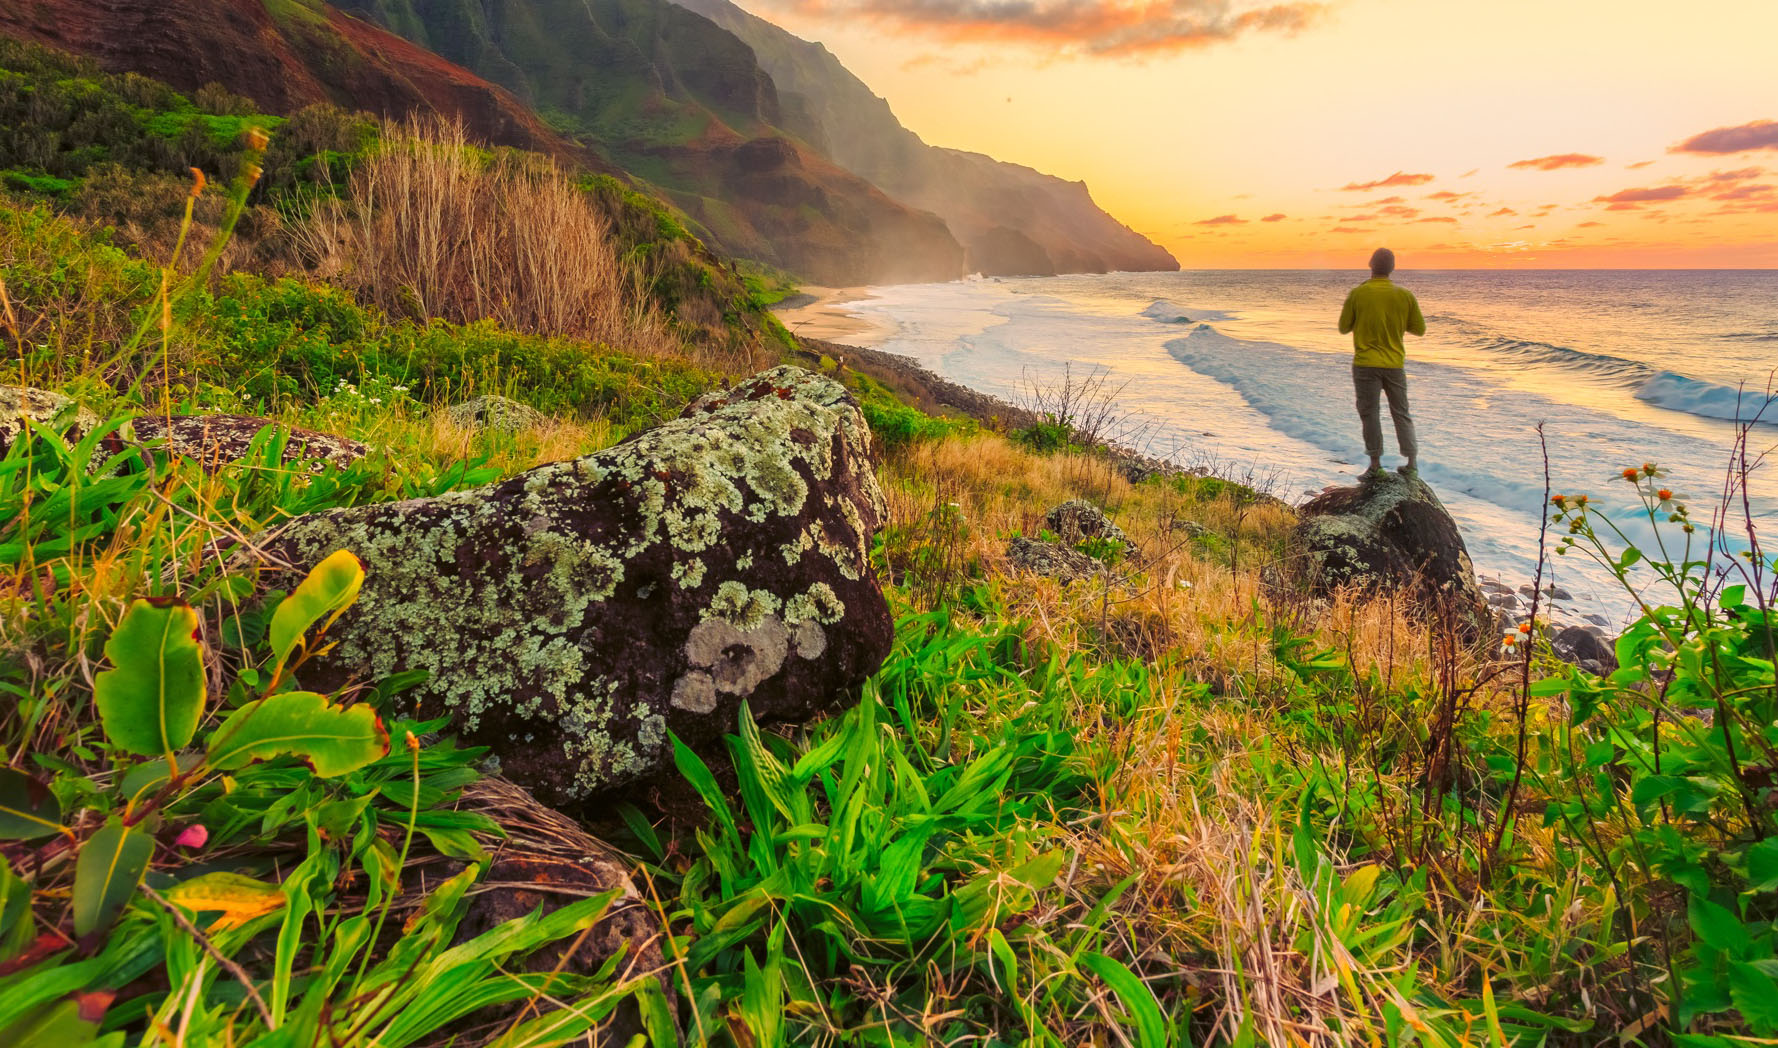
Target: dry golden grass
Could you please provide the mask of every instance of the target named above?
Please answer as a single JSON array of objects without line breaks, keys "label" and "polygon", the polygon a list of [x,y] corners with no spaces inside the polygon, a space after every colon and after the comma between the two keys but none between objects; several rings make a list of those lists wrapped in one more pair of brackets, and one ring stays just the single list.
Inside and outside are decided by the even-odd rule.
[{"label": "dry golden grass", "polygon": [[[906,536],[888,551],[892,573],[904,565],[911,545],[930,545],[958,519],[954,568],[961,574],[1016,578],[1005,552],[1011,535],[1038,536],[1049,508],[1079,497],[1100,505],[1142,551],[1100,580],[1067,584],[1022,574],[1004,592],[1011,614],[1032,622],[1034,633],[1069,648],[1106,649],[1152,661],[1169,654],[1192,674],[1222,690],[1251,689],[1282,670],[1256,630],[1229,627],[1254,622],[1256,599],[1268,615],[1347,654],[1358,673],[1376,670],[1388,680],[1430,673],[1428,631],[1402,602],[1346,595],[1310,601],[1265,584],[1266,569],[1280,567],[1295,514],[1275,499],[1244,500],[1233,487],[1221,486],[1208,498],[1164,483],[1132,484],[1107,459],[1089,454],[1037,455],[992,432],[919,444],[890,456],[881,472],[891,525]],[[1197,527],[1213,536],[1209,542],[1192,540]]]},{"label": "dry golden grass", "polygon": [[618,257],[606,218],[566,174],[544,158],[514,154],[488,155],[474,148],[460,122],[414,119],[392,135],[354,172],[350,205],[317,207],[307,228],[296,234],[321,276],[336,277],[392,315],[463,322],[489,318],[512,330],[576,337],[618,346],[642,356],[674,355],[682,349],[642,289],[639,276]]}]

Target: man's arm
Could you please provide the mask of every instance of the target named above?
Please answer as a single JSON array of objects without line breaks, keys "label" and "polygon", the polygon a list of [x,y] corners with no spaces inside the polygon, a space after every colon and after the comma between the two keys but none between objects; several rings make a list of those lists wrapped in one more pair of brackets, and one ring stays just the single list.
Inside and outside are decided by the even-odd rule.
[{"label": "man's arm", "polygon": [[1411,292],[1407,292],[1410,306],[1410,311],[1406,326],[1406,330],[1416,336],[1424,336],[1426,329],[1426,325],[1416,298]]},{"label": "man's arm", "polygon": [[1339,318],[1338,329],[1340,334],[1348,334],[1352,332],[1355,322],[1354,292],[1349,292],[1345,301]]}]

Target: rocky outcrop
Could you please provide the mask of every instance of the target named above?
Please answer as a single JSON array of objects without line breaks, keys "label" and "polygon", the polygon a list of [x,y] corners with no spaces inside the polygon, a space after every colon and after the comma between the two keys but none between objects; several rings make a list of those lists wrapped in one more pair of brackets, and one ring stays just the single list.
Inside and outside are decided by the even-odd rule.
[{"label": "rocky outcrop", "polygon": [[[147,414],[132,418],[106,435],[103,446],[112,455],[138,446],[197,461],[208,471],[243,458],[266,427],[281,427],[286,435],[280,458],[281,463],[348,465],[370,453],[370,447],[355,440],[298,427],[283,427],[272,420],[251,416],[227,414],[179,415],[166,416]],[[24,419],[40,424],[67,423],[66,434],[76,439],[102,424],[102,418],[63,394],[28,387],[0,386],[0,455],[4,453],[24,430]]]},{"label": "rocky outcrop", "polygon": [[[121,431],[118,437],[138,444],[159,446],[179,456],[195,460],[208,471],[243,458],[265,429],[281,425],[261,417],[227,414],[164,416],[146,415],[135,418]],[[370,453],[370,448],[363,443],[340,436],[297,427],[282,427],[287,436],[279,460],[286,464],[300,462],[317,466],[324,463],[345,467]]]},{"label": "rocky outcrop", "polygon": [[1301,506],[1294,540],[1300,550],[1303,579],[1318,595],[1344,588],[1404,593],[1428,612],[1452,615],[1462,631],[1475,637],[1492,631],[1492,619],[1459,530],[1430,487],[1416,475],[1387,473],[1365,479],[1360,485],[1327,491]]},{"label": "rocky outcrop", "polygon": [[893,623],[868,559],[870,540],[886,513],[870,462],[870,435],[857,405],[842,385],[784,366],[691,404],[684,416],[589,457],[543,466],[484,489],[302,517],[265,541],[295,571],[270,583],[287,589],[308,567],[339,548],[356,552],[367,568],[360,599],[329,633],[338,645],[302,672],[304,685],[327,687],[421,669],[429,678],[412,692],[423,715],[450,714],[468,742],[491,747],[506,775],[555,805],[646,776],[670,761],[669,731],[696,746],[732,730],[743,701],[760,720],[799,720],[851,699],[889,651]]},{"label": "rocky outcrop", "polygon": [[1557,631],[1551,641],[1551,650],[1558,658],[1596,675],[1605,675],[1617,669],[1619,664],[1613,647],[1607,640],[1603,630],[1595,626],[1570,625]]},{"label": "rocky outcrop", "polygon": [[1045,518],[1049,529],[1057,534],[1063,543],[1072,546],[1086,540],[1100,540],[1110,544],[1121,555],[1135,554],[1137,547],[1124,532],[1097,506],[1085,500],[1073,499],[1052,508]]},{"label": "rocky outcrop", "polygon": [[505,432],[516,432],[542,423],[546,417],[543,413],[521,402],[497,395],[490,394],[478,396],[446,409],[445,414],[449,421],[458,426],[469,429]]},{"label": "rocky outcrop", "polygon": [[1091,577],[1097,573],[1099,566],[1097,561],[1078,551],[1056,543],[1040,541],[1018,536],[1009,543],[1006,555],[1009,564],[1017,571],[1069,582]]},{"label": "rocky outcrop", "polygon": [[[614,975],[618,981],[654,977],[669,1002],[676,996],[663,946],[662,922],[632,882],[632,863],[617,851],[591,835],[574,820],[540,804],[526,790],[501,777],[488,776],[466,787],[461,798],[466,807],[489,814],[500,826],[505,838],[494,847],[492,860],[457,929],[458,944],[537,911],[549,913],[578,900],[608,892],[617,892],[605,915],[584,936],[530,953],[524,963],[525,971],[593,975],[612,957],[621,957]],[[618,1027],[604,1032],[620,1042],[642,1031],[633,1007],[626,1005],[615,1018]],[[510,1027],[517,1009],[506,1006],[503,1027]]]},{"label": "rocky outcrop", "polygon": [[71,432],[77,434],[89,431],[100,422],[97,416],[71,398],[62,394],[30,387],[0,386],[0,455],[4,455],[26,429],[26,423],[48,426],[54,424],[68,424]]}]

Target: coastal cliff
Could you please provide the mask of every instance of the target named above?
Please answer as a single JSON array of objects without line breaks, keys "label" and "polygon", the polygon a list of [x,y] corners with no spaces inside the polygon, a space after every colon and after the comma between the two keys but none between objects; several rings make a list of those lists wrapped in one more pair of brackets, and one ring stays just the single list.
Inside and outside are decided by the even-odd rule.
[{"label": "coastal cliff", "polygon": [[872,182],[894,198],[941,216],[968,253],[968,270],[986,275],[1046,275],[1081,272],[1177,270],[1180,266],[1170,253],[1099,208],[1084,183],[1072,182],[978,153],[932,146],[901,124],[888,105],[820,43],[804,40],[726,0],[673,0],[706,17],[747,43],[777,86],[782,126],[841,166]]}]

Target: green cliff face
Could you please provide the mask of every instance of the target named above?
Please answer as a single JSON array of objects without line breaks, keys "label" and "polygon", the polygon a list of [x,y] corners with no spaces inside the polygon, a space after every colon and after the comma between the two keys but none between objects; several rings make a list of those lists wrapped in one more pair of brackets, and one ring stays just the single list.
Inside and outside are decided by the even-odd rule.
[{"label": "green cliff face", "polygon": [[725,0],[675,0],[744,40],[777,86],[782,125],[844,168],[858,174],[903,203],[938,214],[968,251],[968,268],[991,275],[1040,274],[1118,270],[1177,270],[1177,262],[1162,248],[1118,222],[1094,203],[1086,186],[978,154],[930,146],[899,123],[889,106],[821,44],[803,40]]},{"label": "green cliff face", "polygon": [[340,8],[381,25],[512,91],[558,131],[663,191],[694,220],[715,244],[731,253],[761,260],[819,282],[841,284],[950,279],[964,273],[964,251],[939,218],[892,198],[861,177],[784,134],[785,123],[808,125],[806,116],[786,118],[776,86],[745,42],[696,13],[662,0],[341,0]]}]

